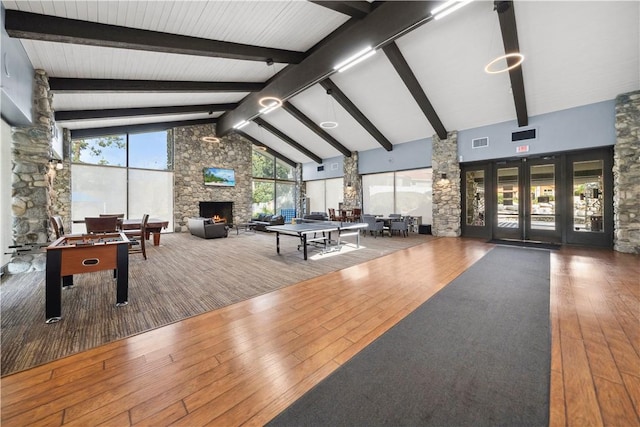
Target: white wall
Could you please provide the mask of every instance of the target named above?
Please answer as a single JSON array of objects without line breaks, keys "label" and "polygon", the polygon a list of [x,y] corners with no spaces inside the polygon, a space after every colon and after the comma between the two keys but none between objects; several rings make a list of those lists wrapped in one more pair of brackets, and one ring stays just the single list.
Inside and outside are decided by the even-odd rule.
[{"label": "white wall", "polygon": [[11,130],[9,125],[3,119],[0,122],[0,250],[2,250],[2,261],[0,265],[4,265],[10,261],[11,256],[3,254],[9,251],[8,246],[12,245],[12,228],[11,205],[11,175],[12,171],[11,152]]}]

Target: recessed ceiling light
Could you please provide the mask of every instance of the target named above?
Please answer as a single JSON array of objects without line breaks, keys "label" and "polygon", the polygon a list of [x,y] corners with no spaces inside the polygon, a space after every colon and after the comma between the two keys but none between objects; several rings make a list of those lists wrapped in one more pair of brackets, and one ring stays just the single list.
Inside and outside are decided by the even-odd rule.
[{"label": "recessed ceiling light", "polygon": [[240,129],[248,125],[250,123],[246,120],[243,120],[237,123],[232,127],[235,129]]},{"label": "recessed ceiling light", "polygon": [[363,61],[376,53],[370,45],[345,60],[334,66],[334,70],[339,71],[337,72],[342,72]]}]

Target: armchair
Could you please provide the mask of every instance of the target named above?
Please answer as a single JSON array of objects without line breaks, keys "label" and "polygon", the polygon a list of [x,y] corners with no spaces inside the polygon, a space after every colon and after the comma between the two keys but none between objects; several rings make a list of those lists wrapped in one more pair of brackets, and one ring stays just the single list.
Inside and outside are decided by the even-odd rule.
[{"label": "armchair", "polygon": [[394,231],[398,231],[398,233],[403,235],[405,237],[409,236],[408,235],[409,221],[409,217],[405,216],[404,218],[396,220],[391,221],[390,226],[390,235],[392,236],[394,232]]},{"label": "armchair", "polygon": [[368,232],[376,237],[378,233],[382,236],[384,229],[384,225],[382,221],[377,221],[375,216],[371,215],[362,215],[363,222],[367,224],[367,229],[363,230]]},{"label": "armchair", "polygon": [[192,235],[206,239],[226,237],[228,236],[228,226],[224,223],[212,223],[210,219],[204,218],[189,218],[188,225],[189,230]]}]

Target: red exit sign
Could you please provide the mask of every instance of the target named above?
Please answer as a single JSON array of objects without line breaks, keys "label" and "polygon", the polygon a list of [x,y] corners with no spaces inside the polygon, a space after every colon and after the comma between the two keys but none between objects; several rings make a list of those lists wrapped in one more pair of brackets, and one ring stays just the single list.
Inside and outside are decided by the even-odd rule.
[{"label": "red exit sign", "polygon": [[529,152],[529,145],[521,145],[516,147],[516,153],[524,153]]}]

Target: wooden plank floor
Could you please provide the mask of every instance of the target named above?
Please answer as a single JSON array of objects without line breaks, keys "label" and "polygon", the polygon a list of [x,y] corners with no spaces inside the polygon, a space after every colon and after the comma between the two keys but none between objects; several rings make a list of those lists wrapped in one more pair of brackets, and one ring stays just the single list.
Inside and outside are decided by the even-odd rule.
[{"label": "wooden plank floor", "polygon": [[[472,239],[443,238],[337,272],[331,273],[240,303],[2,378],[1,383],[1,422],[3,426],[95,426],[162,425],[202,426],[263,425],[330,373],[412,311],[490,250],[494,246]],[[636,426],[640,425],[640,313],[639,257],[605,250],[565,248],[551,253],[552,362],[550,420],[551,426]]]}]

